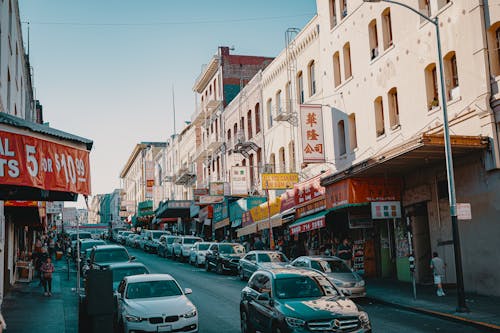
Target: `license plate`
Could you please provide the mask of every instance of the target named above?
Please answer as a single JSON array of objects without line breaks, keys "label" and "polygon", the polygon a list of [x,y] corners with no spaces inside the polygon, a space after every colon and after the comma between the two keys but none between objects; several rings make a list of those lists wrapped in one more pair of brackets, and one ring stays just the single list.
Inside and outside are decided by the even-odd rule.
[{"label": "license plate", "polygon": [[159,327],[158,325],[157,332],[160,333],[167,332],[171,332],[172,330],[172,326],[170,325],[160,325]]}]

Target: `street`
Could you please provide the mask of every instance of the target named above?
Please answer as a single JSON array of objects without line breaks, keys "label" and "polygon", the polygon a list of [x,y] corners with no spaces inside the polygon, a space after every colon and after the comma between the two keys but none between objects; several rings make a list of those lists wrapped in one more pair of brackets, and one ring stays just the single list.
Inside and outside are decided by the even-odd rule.
[{"label": "street", "polygon": [[[240,292],[245,284],[236,276],[225,275],[221,276],[211,272],[207,272],[202,268],[196,268],[186,263],[180,263],[138,250],[128,248],[129,252],[148,267],[152,273],[167,273],[176,278],[183,288],[192,288],[193,294],[189,297],[198,308],[200,333],[234,333],[240,331],[239,310],[239,304]],[[362,300],[358,303],[368,312],[375,332],[481,332],[480,330],[467,326],[433,317],[398,309],[380,304],[375,304],[366,300]]]}]

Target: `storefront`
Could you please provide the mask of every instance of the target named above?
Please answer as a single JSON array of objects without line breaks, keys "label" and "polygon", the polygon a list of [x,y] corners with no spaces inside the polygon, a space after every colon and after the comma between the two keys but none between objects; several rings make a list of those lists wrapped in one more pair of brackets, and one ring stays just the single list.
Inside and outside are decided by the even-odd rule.
[{"label": "storefront", "polygon": [[137,212],[136,222],[134,226],[135,228],[148,229],[152,229],[153,225],[152,226],[152,222],[154,218],[153,201],[151,200],[147,200],[138,203]]},{"label": "storefront", "polygon": [[213,205],[213,218],[212,220],[213,224],[213,228],[215,235],[215,240],[220,241],[226,239],[230,239],[230,222],[229,217],[228,198],[224,198],[224,199],[221,203],[217,203]]},{"label": "storefront", "polygon": [[196,227],[194,224],[193,219],[191,219],[191,206],[193,202],[189,200],[168,200],[161,203],[155,212],[155,218],[153,222],[154,224],[158,224],[162,219],[167,218],[173,222],[164,225],[164,229],[172,232],[173,233],[186,234],[190,234],[194,231],[196,231]]},{"label": "storefront", "polygon": [[[241,198],[234,202],[229,204],[229,216],[231,224],[231,239],[235,239],[239,237],[237,231],[242,225],[243,214],[253,208],[267,201],[265,197],[249,197],[247,198]],[[249,234],[246,234],[241,236],[243,237]],[[244,239],[240,239],[241,241]]]}]

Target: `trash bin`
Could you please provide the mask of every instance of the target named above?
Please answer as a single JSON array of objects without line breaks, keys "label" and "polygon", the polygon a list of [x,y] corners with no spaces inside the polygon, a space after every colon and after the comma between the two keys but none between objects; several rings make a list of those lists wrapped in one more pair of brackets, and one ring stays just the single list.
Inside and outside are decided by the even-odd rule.
[{"label": "trash bin", "polygon": [[63,252],[61,251],[57,251],[56,254],[56,260],[61,260],[63,256]]}]

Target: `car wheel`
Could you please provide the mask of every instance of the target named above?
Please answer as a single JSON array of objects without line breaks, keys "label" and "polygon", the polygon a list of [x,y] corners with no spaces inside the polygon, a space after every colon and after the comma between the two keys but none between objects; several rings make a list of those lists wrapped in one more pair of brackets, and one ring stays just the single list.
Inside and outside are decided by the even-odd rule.
[{"label": "car wheel", "polygon": [[208,260],[206,260],[205,265],[205,270],[208,272],[210,272],[210,265]]},{"label": "car wheel", "polygon": [[241,281],[245,281],[245,277],[244,272],[242,268],[239,268],[239,276]]},{"label": "car wheel", "polygon": [[248,315],[247,315],[246,311],[242,311],[241,314],[240,322],[241,326],[241,332],[244,333],[254,333],[256,332],[254,328],[252,326],[248,319]]},{"label": "car wheel", "polygon": [[219,262],[216,267],[216,273],[220,275],[222,275],[224,273],[222,265],[223,264]]}]

